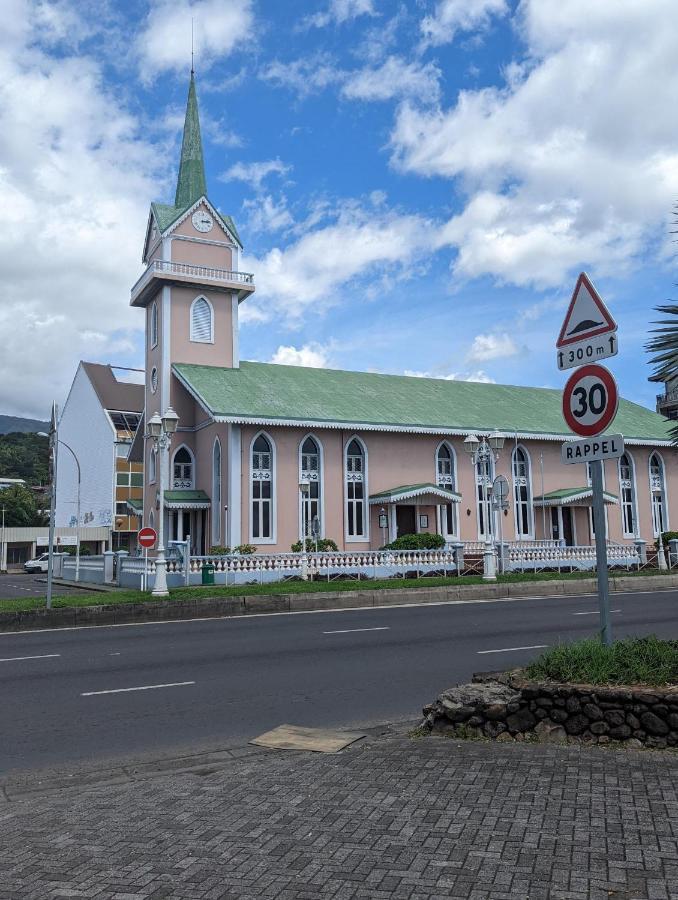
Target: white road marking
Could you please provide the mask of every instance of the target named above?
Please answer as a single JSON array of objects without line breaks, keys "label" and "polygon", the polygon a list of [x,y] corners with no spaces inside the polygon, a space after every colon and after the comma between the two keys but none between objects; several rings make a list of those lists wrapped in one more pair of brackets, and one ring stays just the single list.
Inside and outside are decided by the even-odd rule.
[{"label": "white road marking", "polygon": [[476,652],[481,655],[486,654],[498,653],[516,651],[534,649],[542,649],[547,647],[549,645],[531,645],[527,646],[504,648],[479,651]]},{"label": "white road marking", "polygon": [[[594,611],[590,611],[578,612],[573,613],[573,615],[578,616],[595,615],[599,615],[599,609]],[[617,613],[621,612],[621,609],[612,609],[609,613]]]},{"label": "white road marking", "polygon": [[47,655],[26,656],[10,658],[0,658],[0,663],[4,662],[28,660],[41,659],[61,657],[61,654],[45,654]]},{"label": "white road marking", "polygon": [[195,685],[195,681],[186,681],[184,682],[160,684],[127,688],[103,690],[101,691],[85,692],[81,693],[81,696],[85,697],[126,692],[142,691],[181,686]]},{"label": "white road marking", "polygon": [[386,630],[390,630],[390,626],[382,626],[381,627],[377,627],[361,628],[340,630],[326,631],[321,633],[327,635],[336,634],[342,634],[360,632],[379,631]]}]

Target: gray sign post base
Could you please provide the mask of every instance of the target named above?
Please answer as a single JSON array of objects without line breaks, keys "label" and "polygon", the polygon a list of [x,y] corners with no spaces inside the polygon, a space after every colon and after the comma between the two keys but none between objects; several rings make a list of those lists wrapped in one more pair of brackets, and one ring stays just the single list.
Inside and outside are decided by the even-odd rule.
[{"label": "gray sign post base", "polygon": [[595,535],[598,594],[600,615],[600,632],[601,642],[605,645],[611,645],[612,637],[610,618],[606,531],[606,527],[603,490],[603,464],[599,459],[590,463],[591,479],[592,488],[593,516]]}]

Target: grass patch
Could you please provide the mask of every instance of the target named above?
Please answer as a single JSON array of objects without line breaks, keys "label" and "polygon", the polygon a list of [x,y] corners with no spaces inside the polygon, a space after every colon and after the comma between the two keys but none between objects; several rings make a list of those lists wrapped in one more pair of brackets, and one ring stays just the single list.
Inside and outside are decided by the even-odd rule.
[{"label": "grass patch", "polygon": [[[417,589],[445,586],[476,585],[485,583],[480,575],[467,576],[436,576],[413,578],[372,579],[368,578],[331,581],[320,580],[312,581],[291,580],[283,582],[243,585],[226,585],[180,587],[170,590],[170,599],[178,600],[222,597],[358,591]],[[148,602],[155,599],[149,593],[136,590],[126,589],[88,593],[84,588],[71,595],[56,595],[53,600],[53,608],[77,607]],[[562,573],[550,572],[524,573],[516,572],[498,576],[497,583],[529,583],[549,581],[590,579],[596,577],[594,572],[582,572]],[[25,611],[45,607],[45,598],[35,597],[21,597],[14,599],[0,599],[0,611]],[[662,574],[657,570],[644,570],[640,573],[621,571],[617,573],[610,572],[610,578],[639,574],[643,575]]]},{"label": "grass patch", "polygon": [[627,685],[640,684],[658,686],[678,683],[678,641],[662,640],[653,635],[641,638],[629,638],[615,642],[609,647],[601,644],[597,637],[554,647],[547,650],[525,669],[527,677],[533,680],[577,683]]}]

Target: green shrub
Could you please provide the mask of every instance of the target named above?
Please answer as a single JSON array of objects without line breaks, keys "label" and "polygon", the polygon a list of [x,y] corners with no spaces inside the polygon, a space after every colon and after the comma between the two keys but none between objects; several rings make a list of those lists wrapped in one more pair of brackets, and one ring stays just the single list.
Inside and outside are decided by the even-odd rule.
[{"label": "green shrub", "polygon": [[237,554],[244,555],[253,555],[256,551],[256,546],[246,543],[235,547],[233,552]]},{"label": "green shrub", "polygon": [[678,532],[674,531],[668,531],[661,534],[662,539],[662,543],[668,550],[668,541],[672,539],[678,539]]},{"label": "green shrub", "polygon": [[628,638],[614,642],[611,646],[605,646],[596,638],[555,646],[547,650],[525,669],[530,679],[562,682],[596,684],[637,684],[662,685],[678,683],[678,640],[662,640],[653,635],[641,638]]},{"label": "green shrub", "polygon": [[[318,552],[334,552],[338,551],[338,546],[334,540],[327,538],[318,539],[317,544]],[[306,540],[306,552],[315,552],[316,543],[314,539],[308,538]],[[302,544],[300,540],[291,545],[291,551],[297,553],[302,552]]]},{"label": "green shrub", "polygon": [[441,534],[425,533],[418,534],[408,534],[400,536],[396,540],[389,544],[385,545],[382,549],[402,550],[425,550],[440,549],[445,546],[445,539]]},{"label": "green shrub", "polygon": [[210,555],[226,555],[230,554],[230,547],[226,546],[217,545],[210,547]]}]

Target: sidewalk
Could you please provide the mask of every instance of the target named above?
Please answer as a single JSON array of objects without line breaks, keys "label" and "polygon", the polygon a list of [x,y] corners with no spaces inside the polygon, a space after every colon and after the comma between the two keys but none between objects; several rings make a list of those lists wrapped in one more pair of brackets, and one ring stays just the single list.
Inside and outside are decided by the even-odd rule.
[{"label": "sidewalk", "polygon": [[678,897],[678,754],[533,745],[459,742],[443,738],[408,738],[403,727],[373,735],[336,756],[247,749],[239,759],[223,752],[189,771],[119,770],[119,782],[80,784],[0,802],[0,899],[9,900],[61,898],[221,900],[272,898],[299,900],[364,898],[368,900],[466,900],[615,898],[653,900]]}]

